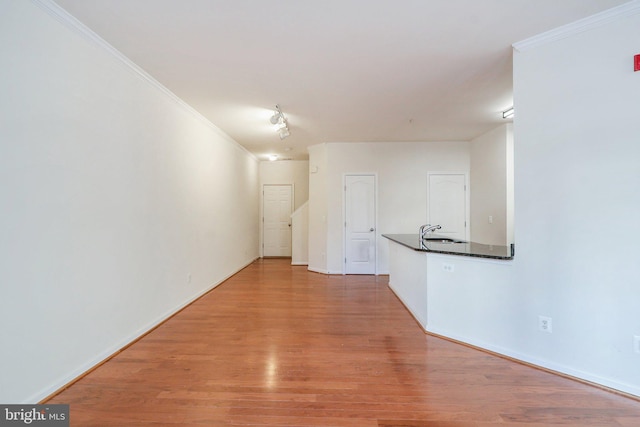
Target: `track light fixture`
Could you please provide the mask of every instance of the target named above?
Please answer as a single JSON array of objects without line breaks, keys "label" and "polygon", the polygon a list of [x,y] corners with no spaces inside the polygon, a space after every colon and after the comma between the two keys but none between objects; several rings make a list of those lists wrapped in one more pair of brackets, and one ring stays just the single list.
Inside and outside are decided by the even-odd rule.
[{"label": "track light fixture", "polygon": [[284,119],[283,113],[281,111],[278,104],[277,106],[276,104],[276,110],[273,115],[270,119],[271,124],[276,125],[280,120]]},{"label": "track light fixture", "polygon": [[273,115],[270,119],[271,124],[275,125],[275,129],[279,136],[281,140],[282,140],[289,136],[290,134],[287,121],[284,115],[281,110],[279,105],[274,106],[276,109]]}]

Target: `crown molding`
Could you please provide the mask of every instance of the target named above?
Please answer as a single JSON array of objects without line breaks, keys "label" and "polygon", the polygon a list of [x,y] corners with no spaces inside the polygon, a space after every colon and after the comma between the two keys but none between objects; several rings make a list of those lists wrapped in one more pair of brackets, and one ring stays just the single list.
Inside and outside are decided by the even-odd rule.
[{"label": "crown molding", "polygon": [[519,52],[523,52],[559,40],[587,31],[603,26],[622,18],[640,13],[640,0],[633,0],[629,2],[577,21],[537,35],[519,42],[517,42],[512,45],[515,50]]},{"label": "crown molding", "polygon": [[162,93],[194,117],[206,125],[222,138],[235,145],[255,160],[259,161],[258,157],[241,145],[199,112],[188,104],[158,81],[101,37],[65,10],[52,0],[31,0],[31,2],[58,21],[93,45],[101,49],[116,59],[129,70],[131,71],[138,77]]}]

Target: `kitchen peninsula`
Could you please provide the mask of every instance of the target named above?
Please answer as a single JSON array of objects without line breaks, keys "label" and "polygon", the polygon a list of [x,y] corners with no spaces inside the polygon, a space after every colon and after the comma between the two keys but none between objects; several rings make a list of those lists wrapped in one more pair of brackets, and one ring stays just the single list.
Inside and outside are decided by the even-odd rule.
[{"label": "kitchen peninsula", "polygon": [[488,297],[485,284],[490,283],[491,290],[509,285],[515,248],[511,246],[497,246],[457,240],[430,233],[424,240],[417,234],[383,234],[389,241],[389,286],[403,303],[424,330],[467,342],[463,332],[472,328],[473,316],[491,316],[493,313],[482,313],[478,304],[474,304],[477,298]]},{"label": "kitchen peninsula", "polygon": [[512,259],[514,254],[514,245],[506,246],[489,245],[452,239],[445,236],[435,234],[431,234],[423,240],[418,234],[383,234],[383,236],[392,241],[413,250],[418,251],[485,258],[500,259]]}]

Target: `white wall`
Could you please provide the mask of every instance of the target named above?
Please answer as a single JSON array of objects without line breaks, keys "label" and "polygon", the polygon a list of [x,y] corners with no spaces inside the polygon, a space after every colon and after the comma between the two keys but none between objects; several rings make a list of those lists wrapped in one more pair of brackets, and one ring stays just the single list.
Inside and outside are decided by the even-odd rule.
[{"label": "white wall", "polygon": [[516,358],[527,359],[527,355],[518,352],[520,341],[528,339],[527,330],[518,329],[521,311],[526,304],[526,299],[519,294],[518,282],[513,277],[513,261],[488,259],[428,253],[423,267],[426,272],[427,281],[427,330]]},{"label": "white wall", "polygon": [[6,403],[35,402],[56,390],[258,256],[258,161],[192,110],[90,40],[48,15],[31,1],[7,0],[0,2],[0,202],[2,206],[0,220],[0,343],[0,401]]},{"label": "white wall", "polygon": [[[426,222],[427,208],[427,171],[444,171],[469,172],[469,142],[416,142],[414,143],[325,143],[327,166],[326,184],[327,234],[326,240],[327,254],[326,271],[331,274],[342,274],[344,266],[343,241],[344,226],[343,197],[344,175],[354,173],[377,173],[378,215],[377,220],[378,274],[388,274],[388,242],[380,235],[387,233],[417,233],[419,226]],[[310,149],[310,163],[313,167],[316,157],[315,152]],[[313,204],[310,208],[310,215],[313,211]],[[310,246],[314,242],[310,238]]]},{"label": "white wall", "polygon": [[[511,181],[513,177],[513,152],[512,148],[513,142],[512,123],[506,123],[474,139],[470,143],[471,176],[470,180],[471,194],[471,241],[493,245],[506,245],[514,242],[507,237],[513,235],[513,210],[507,208],[513,205],[513,193],[507,189],[513,188]],[[488,221],[491,215],[492,222]]]},{"label": "white wall", "polygon": [[291,265],[308,265],[309,245],[308,237],[309,239],[309,204],[307,202],[293,212],[291,219],[292,229],[292,254]]},{"label": "white wall", "polygon": [[514,144],[513,124],[507,127],[507,134],[506,155],[507,159],[506,182],[506,193],[507,197],[506,206],[506,219],[507,237],[506,242],[510,244],[515,242],[515,171]]},{"label": "white wall", "polygon": [[327,221],[328,207],[327,203],[328,189],[328,180],[327,144],[319,144],[308,148],[309,154],[309,212],[308,221],[309,231],[308,246],[309,250],[308,259],[308,269],[320,273],[328,273],[327,266]]},{"label": "white wall", "polygon": [[389,241],[389,286],[423,329],[427,330],[428,298],[427,273],[427,253],[408,248],[395,242]]},{"label": "white wall", "polygon": [[[640,53],[640,6],[637,2],[632,12],[594,28],[519,52],[514,55],[514,91],[517,115],[514,123],[515,155],[516,281],[525,304],[516,325],[529,337],[518,344],[523,350],[550,365],[586,378],[640,395],[640,355],[632,352],[632,336],[640,334],[640,312],[638,304],[640,269],[638,242],[640,238],[640,126],[638,102],[640,95],[640,73],[633,73],[633,55]],[[553,317],[553,334],[537,333],[537,319],[539,314]]]}]

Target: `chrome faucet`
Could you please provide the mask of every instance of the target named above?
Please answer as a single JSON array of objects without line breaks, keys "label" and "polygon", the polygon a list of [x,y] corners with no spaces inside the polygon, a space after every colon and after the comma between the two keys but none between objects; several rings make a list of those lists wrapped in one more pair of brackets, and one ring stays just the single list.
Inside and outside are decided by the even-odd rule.
[{"label": "chrome faucet", "polygon": [[440,225],[436,225],[432,226],[430,224],[426,224],[421,226],[419,230],[420,240],[424,239],[427,233],[429,233],[442,228]]}]

